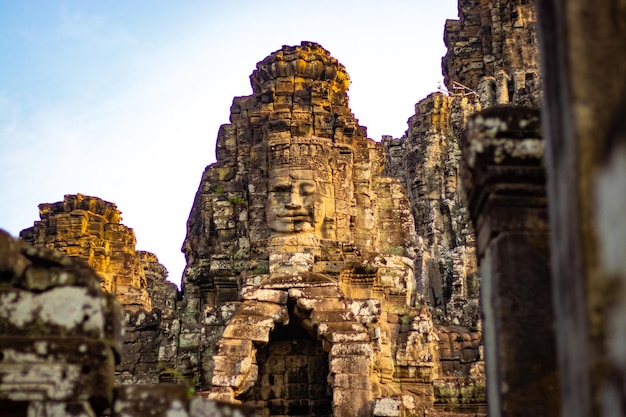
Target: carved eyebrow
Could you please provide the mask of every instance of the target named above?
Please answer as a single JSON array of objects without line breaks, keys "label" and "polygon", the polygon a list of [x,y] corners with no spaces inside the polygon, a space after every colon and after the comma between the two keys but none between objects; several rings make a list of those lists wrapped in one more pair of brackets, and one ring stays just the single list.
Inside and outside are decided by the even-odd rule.
[{"label": "carved eyebrow", "polygon": [[310,183],[306,182],[300,184],[300,188],[301,192],[312,193],[313,191],[314,193],[316,188],[315,183]]},{"label": "carved eyebrow", "polygon": [[274,185],[270,187],[270,191],[281,192],[286,192],[290,191],[291,187],[292,186],[288,183],[277,183],[279,184],[274,184]]}]

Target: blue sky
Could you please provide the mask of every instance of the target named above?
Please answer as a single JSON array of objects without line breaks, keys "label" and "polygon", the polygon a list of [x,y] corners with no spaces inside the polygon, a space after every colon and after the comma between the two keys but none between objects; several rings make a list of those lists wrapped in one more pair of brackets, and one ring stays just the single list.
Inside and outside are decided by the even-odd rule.
[{"label": "blue sky", "polygon": [[122,212],[123,223],[136,231],[139,249],[153,251],[170,271],[170,280],[179,284],[185,260],[180,251],[185,234],[187,219],[204,167],[215,161],[215,141],[220,124],[227,123],[232,97],[252,94],[248,78],[258,61],[284,45],[297,45],[303,40],[319,42],[346,67],[352,81],[349,93],[352,112],[368,129],[369,137],[378,141],[383,133],[400,137],[408,127],[406,121],[414,112],[414,104],[436,90],[441,79],[440,60],[445,51],[442,39],[445,18],[457,18],[456,0],[327,1],[303,2],[275,0],[201,1],[70,1],[0,0],[0,227],[15,235],[38,219],[38,203],[61,201],[64,194],[83,193],[115,202]]}]

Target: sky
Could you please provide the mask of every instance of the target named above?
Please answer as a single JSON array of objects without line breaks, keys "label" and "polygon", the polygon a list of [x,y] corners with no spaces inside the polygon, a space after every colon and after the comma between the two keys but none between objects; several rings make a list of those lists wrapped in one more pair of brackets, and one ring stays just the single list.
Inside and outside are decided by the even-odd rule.
[{"label": "sky", "polygon": [[349,91],[351,109],[372,140],[380,141],[382,135],[403,136],[416,102],[435,92],[442,81],[441,58],[446,52],[442,39],[445,20],[457,18],[457,0],[318,0],[311,2],[272,0],[183,0],[177,1],[149,0],[67,0],[0,0],[0,227],[15,236],[39,219],[38,204],[62,201],[65,194],[83,193],[116,203],[122,212],[123,224],[135,230],[138,250],[153,251],[169,271],[169,280],[179,285],[186,261],[180,250],[186,233],[186,223],[204,168],[215,161],[215,143],[219,126],[227,122],[233,97],[251,95],[249,76],[263,58],[285,45],[299,45],[302,40],[318,42],[345,66],[352,82]]}]

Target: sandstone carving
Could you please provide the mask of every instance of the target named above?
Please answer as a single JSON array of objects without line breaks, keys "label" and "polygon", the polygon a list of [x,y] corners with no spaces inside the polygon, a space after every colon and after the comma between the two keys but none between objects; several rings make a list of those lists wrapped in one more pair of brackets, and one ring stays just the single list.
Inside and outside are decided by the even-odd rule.
[{"label": "sandstone carving", "polygon": [[[380,175],[385,162],[382,147],[366,137],[366,132],[349,110],[347,92],[349,80],[346,70],[319,45],[305,41],[298,47],[284,47],[259,63],[251,77],[253,96],[236,98],[231,109],[231,124],[220,127],[217,148],[218,162],[206,168],[190,217],[184,249],[188,262],[182,285],[186,298],[184,328],[204,321],[208,346],[198,346],[200,358],[208,349],[213,355],[204,365],[205,379],[202,384],[212,398],[230,401],[240,400],[257,407],[260,413],[334,415],[356,415],[365,413],[371,401],[400,390],[393,378],[399,368],[428,382],[434,373],[436,338],[431,325],[419,332],[420,326],[410,327],[424,313],[423,321],[431,319],[427,310],[418,310],[414,268],[416,253],[415,234],[408,201],[399,181]],[[407,347],[407,340],[419,340],[421,348]],[[406,333],[401,333],[401,320],[406,320]]]},{"label": "sandstone carving", "polygon": [[462,325],[469,328],[477,329],[479,325],[478,304],[479,289],[475,250],[475,238],[467,216],[466,203],[460,189],[459,164],[459,139],[468,115],[481,106],[472,97],[462,96],[458,97],[435,93],[415,105],[416,114],[409,119],[409,129],[401,139],[384,138],[383,143],[388,157],[385,172],[399,179],[405,187],[410,201],[420,248],[417,259],[416,270],[417,281],[420,292],[435,312],[436,322],[440,324]]},{"label": "sandstone carving", "polygon": [[[461,0],[459,20],[447,21],[444,38],[449,50],[442,64],[447,89],[418,102],[405,135],[399,139],[385,137],[382,143],[373,142],[350,110],[347,92],[350,80],[345,68],[322,47],[312,42],[283,47],[258,63],[250,78],[253,94],[233,99],[229,123],[220,127],[216,146],[217,162],[205,168],[190,214],[183,249],[187,261],[180,292],[166,281],[167,272],[153,253],[136,251],[134,232],[123,224],[116,204],[79,194],[66,196],[62,202],[40,205],[40,222],[21,232],[21,238],[37,247],[17,250],[66,259],[49,248],[93,266],[89,288],[115,295],[124,307],[125,336],[119,337],[120,317],[111,350],[122,355],[114,371],[109,360],[102,393],[66,397],[85,415],[112,405],[114,415],[172,414],[194,416],[229,412],[249,415],[248,406],[260,415],[300,415],[331,416],[485,415],[486,400],[475,237],[460,188],[459,160],[467,118],[481,109],[507,103],[536,105],[541,101],[533,3],[492,1],[480,3]],[[11,269],[28,291],[17,296],[7,292],[7,307],[1,306],[3,332],[20,331],[21,318],[10,305],[27,300],[51,327],[40,329],[44,338],[63,328],[59,316],[49,312],[47,292],[56,291],[42,276],[59,286],[62,274],[25,267],[22,258],[11,255],[0,267]],[[50,398],[29,407],[30,413],[49,414],[65,404]],[[67,325],[90,330],[90,337],[101,338],[88,321],[76,323],[69,312]],[[9,406],[14,400],[2,393],[17,390],[0,385],[0,400]],[[205,398],[231,403],[232,409],[215,409]],[[115,404],[111,401],[113,380],[117,383]],[[79,299],[84,290],[71,289]],[[196,400],[187,397],[195,389]]]},{"label": "sandstone carving", "polygon": [[[125,308],[131,310],[144,309],[150,311],[152,307],[148,292],[144,268],[135,250],[136,240],[133,230],[121,224],[121,213],[114,204],[97,198],[77,194],[75,195],[66,195],[63,201],[39,206],[40,220],[32,227],[21,232],[20,237],[35,246],[53,249],[72,257],[81,258],[94,268],[101,278],[101,283],[104,290],[115,294]],[[164,275],[162,281],[166,280]]]},{"label": "sandstone carving", "polygon": [[471,0],[460,0],[459,5],[459,20],[446,20],[444,38],[448,50],[442,61],[443,72],[447,89],[454,94],[472,94],[478,97],[483,108],[499,104],[512,104],[538,107],[541,101],[541,76],[539,66],[539,52],[537,36],[537,14],[534,2],[519,0],[510,1],[494,0],[486,2]]}]

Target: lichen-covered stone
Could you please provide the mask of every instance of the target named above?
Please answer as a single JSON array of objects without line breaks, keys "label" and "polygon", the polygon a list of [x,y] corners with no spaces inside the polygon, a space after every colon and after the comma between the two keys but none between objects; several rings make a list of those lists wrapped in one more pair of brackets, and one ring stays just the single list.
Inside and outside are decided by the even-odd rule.
[{"label": "lichen-covered stone", "polygon": [[29,415],[55,415],[59,410],[67,408],[75,411],[67,415],[93,416],[92,406],[99,412],[111,404],[112,398],[114,366],[121,352],[121,308],[115,298],[101,290],[99,277],[94,270],[81,260],[71,258],[46,248],[35,248],[11,237],[5,231],[0,231],[0,325],[0,408],[8,408],[19,402],[28,405]]}]

